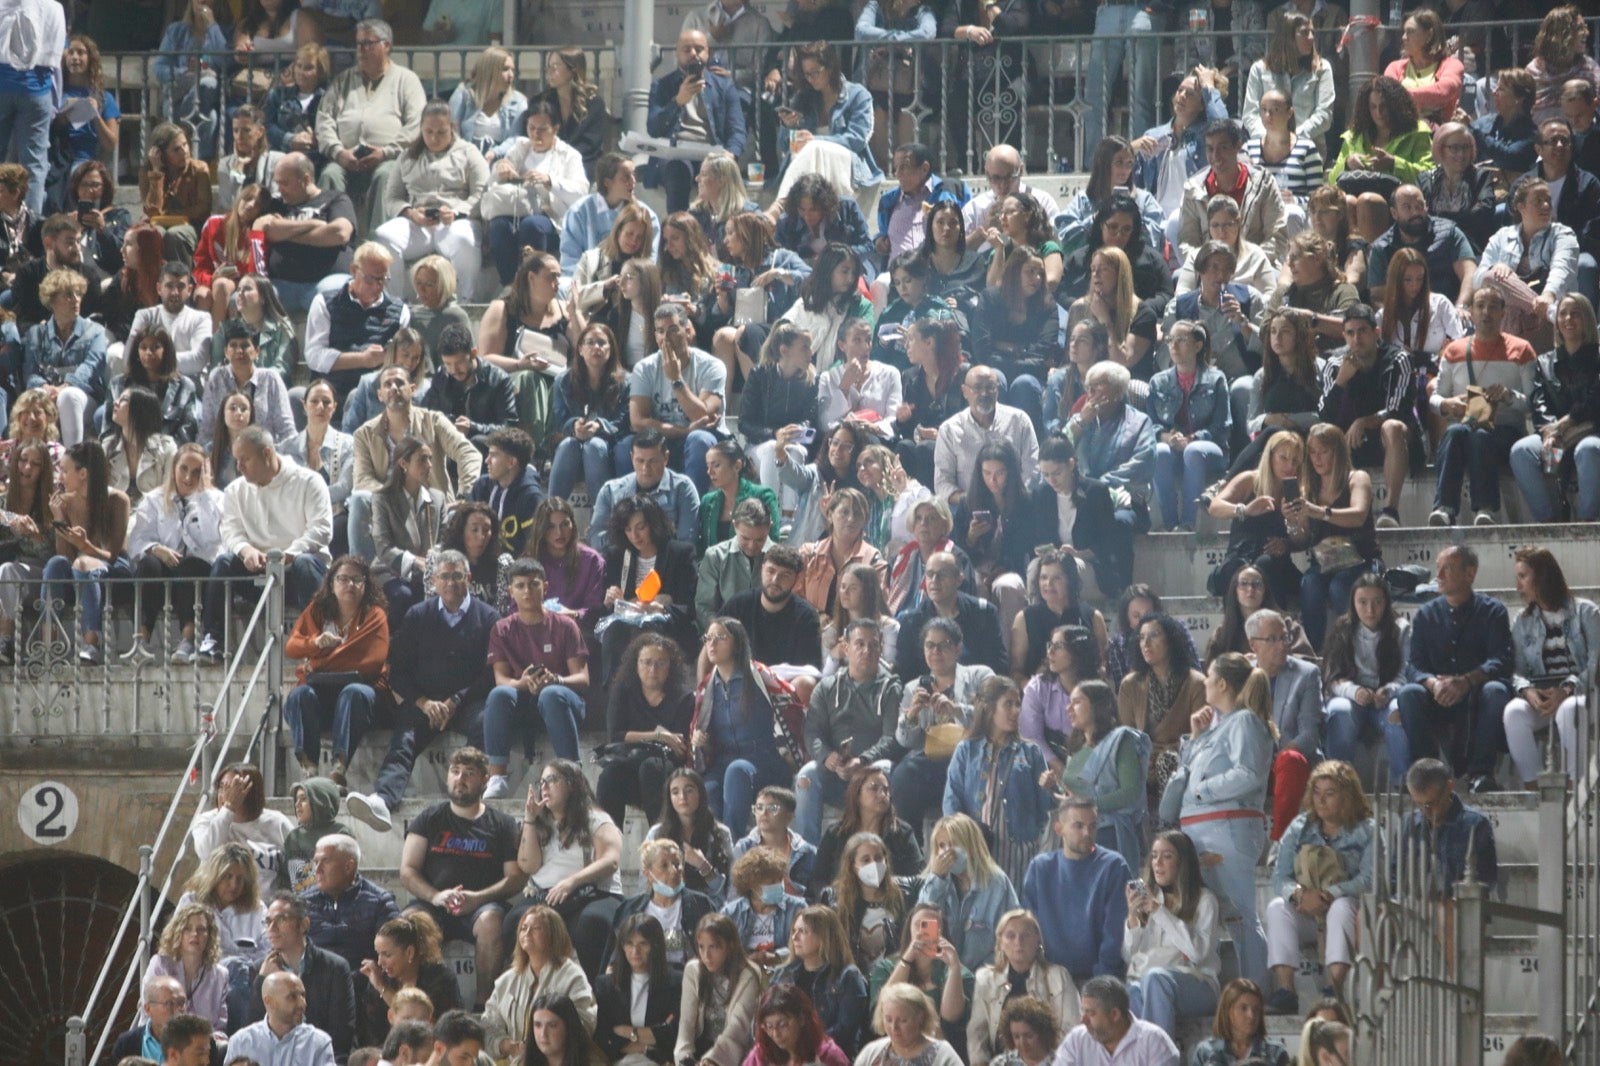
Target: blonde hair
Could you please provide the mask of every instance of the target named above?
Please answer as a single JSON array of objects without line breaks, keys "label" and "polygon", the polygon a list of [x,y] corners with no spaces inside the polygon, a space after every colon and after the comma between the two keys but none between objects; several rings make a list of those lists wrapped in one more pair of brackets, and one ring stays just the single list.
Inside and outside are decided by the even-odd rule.
[{"label": "blonde hair", "polygon": [[425,1008],[427,1017],[430,1023],[434,1015],[434,1005],[428,994],[419,987],[413,986],[407,986],[394,992],[389,1005],[390,1011],[397,1016],[408,1006],[415,1004]]},{"label": "blonde hair", "polygon": [[42,412],[45,426],[44,434],[47,441],[55,441],[59,439],[59,411],[55,399],[43,389],[33,387],[20,394],[12,406],[9,425],[8,439],[19,440],[20,424],[19,413],[36,407]]},{"label": "blonde hair", "polygon": [[190,920],[196,917],[202,918],[206,926],[208,941],[202,957],[202,965],[209,967],[216,965],[222,956],[217,916],[211,908],[201,902],[191,902],[179,906],[168,921],[162,932],[159,942],[159,954],[172,959],[181,959],[182,936]]},{"label": "blonde hair", "polygon": [[977,887],[985,886],[997,876],[1004,876],[999,866],[995,863],[979,826],[967,815],[958,813],[943,817],[936,822],[929,834],[929,860],[923,874],[925,878],[935,876],[932,866],[936,852],[932,845],[935,836],[943,832],[953,847],[960,847],[966,850],[968,857],[968,871]]},{"label": "blonde hair", "polygon": [[707,155],[701,166],[701,170],[721,179],[721,189],[713,203],[697,198],[690,208],[691,212],[697,209],[704,210],[714,221],[723,221],[745,210],[749,198],[737,160],[724,150]]},{"label": "blonde hair", "polygon": [[456,297],[458,284],[457,275],[452,263],[445,257],[436,253],[424,257],[413,264],[410,274],[414,287],[417,274],[425,268],[433,272],[437,280],[441,295],[441,306],[448,303]]},{"label": "blonde hair", "polygon": [[491,113],[491,102],[496,111],[513,89],[500,85],[501,74],[506,61],[512,58],[508,51],[496,45],[489,45],[483,51],[474,66],[471,78],[471,89],[476,105],[486,114]]},{"label": "blonde hair", "polygon": [[836,977],[846,966],[854,963],[852,950],[837,911],[830,907],[819,905],[812,905],[803,909],[796,916],[793,924],[797,925],[804,922],[809,932],[822,942],[822,952],[825,963]]},{"label": "blonde hair", "polygon": [[995,974],[1004,974],[1009,964],[1001,947],[1001,939],[1008,925],[1015,921],[1019,921],[1029,926],[1040,943],[1040,955],[1042,959],[1042,929],[1036,916],[1029,910],[1020,907],[1005,913],[995,926],[995,957],[993,965]]},{"label": "blonde hair", "polygon": [[874,1030],[882,1035],[886,1033],[883,1017],[885,1007],[891,1003],[917,1011],[921,1017],[921,1031],[923,1036],[930,1039],[936,1038],[939,1031],[939,1018],[932,1002],[923,991],[910,983],[898,982],[885,985],[879,994],[872,1020]]},{"label": "blonde hair", "polygon": [[[219,911],[225,907],[216,894],[223,878],[236,867],[244,872],[241,896],[231,904],[226,905],[228,909],[253,912],[261,906],[259,879],[254,858],[247,846],[231,841],[219,847],[205,858],[185,884],[185,890],[193,894],[196,900]],[[199,445],[189,445],[197,450]]]},{"label": "blonde hair", "polygon": [[1218,655],[1209,668],[1234,697],[1239,707],[1248,709],[1264,722],[1274,739],[1278,736],[1272,713],[1271,682],[1263,671],[1253,666],[1247,657],[1239,653],[1231,652]]},{"label": "blonde hair", "polygon": [[71,269],[59,268],[50,271],[39,284],[39,301],[48,309],[56,297],[71,290],[81,297],[87,293],[87,279],[81,274]]},{"label": "blonde hair", "polygon": [[1302,493],[1308,500],[1315,501],[1321,500],[1324,487],[1322,477],[1318,475],[1311,461],[1311,447],[1313,443],[1330,450],[1334,456],[1333,467],[1327,478],[1329,485],[1336,488],[1338,493],[1342,493],[1349,480],[1353,469],[1351,456],[1345,432],[1337,426],[1327,423],[1319,423],[1311,428],[1308,434],[1302,459],[1301,476]]},{"label": "blonde hair", "polygon": [[376,241],[368,240],[357,246],[352,255],[352,265],[364,263],[380,263],[387,269],[393,267],[394,257],[391,251],[384,245]]},{"label": "blonde hair", "polygon": [[258,212],[263,191],[259,184],[250,183],[240,189],[233,204],[228,212],[223,225],[223,244],[226,263],[232,264],[237,261],[242,250],[248,247],[248,230],[240,218],[240,208],[248,198],[255,197]]},{"label": "blonde hair", "polygon": [[1114,342],[1120,344],[1125,339],[1137,307],[1137,297],[1135,291],[1131,263],[1124,251],[1114,246],[1104,245],[1095,250],[1091,257],[1091,271],[1093,258],[1098,257],[1113,263],[1117,273],[1117,291],[1112,312],[1112,321],[1109,331]]},{"label": "blonde hair", "polygon": [[682,851],[676,841],[663,838],[648,839],[641,845],[639,851],[642,871],[648,872],[662,854],[670,852],[681,857]]},{"label": "blonde hair", "polygon": [[1355,768],[1350,763],[1340,760],[1324,760],[1314,768],[1308,780],[1302,804],[1302,811],[1312,812],[1312,792],[1319,779],[1334,782],[1343,792],[1343,812],[1347,827],[1366,820],[1373,816],[1373,808],[1363,789]]},{"label": "blonde hair", "polygon": [[1273,457],[1281,449],[1288,449],[1294,452],[1296,469],[1300,468],[1304,461],[1304,442],[1298,434],[1289,430],[1280,430],[1269,438],[1256,472],[1255,490],[1257,494],[1276,498],[1282,494],[1282,485],[1273,469]]}]

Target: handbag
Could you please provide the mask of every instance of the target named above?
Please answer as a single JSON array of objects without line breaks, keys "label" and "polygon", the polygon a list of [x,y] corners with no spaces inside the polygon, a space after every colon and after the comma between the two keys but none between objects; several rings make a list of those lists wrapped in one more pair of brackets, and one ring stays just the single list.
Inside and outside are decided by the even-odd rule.
[{"label": "handbag", "polygon": [[1177,825],[1180,819],[1184,794],[1187,788],[1190,772],[1187,766],[1179,765],[1168,780],[1161,797],[1158,810],[1159,821],[1165,825]]},{"label": "handbag", "polygon": [[1319,570],[1325,574],[1334,572],[1358,565],[1366,561],[1348,536],[1330,536],[1319,541],[1311,547],[1311,554]]},{"label": "handbag", "polygon": [[866,87],[875,94],[892,93],[903,95],[914,92],[915,84],[913,59],[911,49],[902,47],[884,47],[879,55],[876,50],[869,56],[866,79]]},{"label": "handbag", "polygon": [[1394,175],[1372,170],[1346,170],[1337,178],[1336,187],[1348,196],[1358,196],[1368,193],[1379,193],[1386,201],[1392,199],[1394,192],[1403,184]]},{"label": "handbag", "polygon": [[324,687],[342,689],[350,685],[363,683],[362,675],[356,671],[312,671],[307,676],[304,683],[309,686],[316,687]]}]

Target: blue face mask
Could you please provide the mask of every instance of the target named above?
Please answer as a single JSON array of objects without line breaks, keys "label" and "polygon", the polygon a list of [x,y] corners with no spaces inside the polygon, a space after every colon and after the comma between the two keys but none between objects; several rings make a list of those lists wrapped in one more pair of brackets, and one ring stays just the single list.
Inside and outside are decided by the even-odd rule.
[{"label": "blue face mask", "polygon": [[954,856],[950,870],[950,875],[954,876],[966,873],[969,865],[969,857],[966,849],[958,846],[952,848]]},{"label": "blue face mask", "polygon": [[652,877],[651,882],[654,892],[659,895],[670,899],[678,896],[683,891],[683,885],[681,881],[675,885],[669,885],[653,878]]},{"label": "blue face mask", "polygon": [[785,885],[781,882],[764,885],[761,891],[761,899],[764,904],[775,906],[782,903],[786,894]]}]

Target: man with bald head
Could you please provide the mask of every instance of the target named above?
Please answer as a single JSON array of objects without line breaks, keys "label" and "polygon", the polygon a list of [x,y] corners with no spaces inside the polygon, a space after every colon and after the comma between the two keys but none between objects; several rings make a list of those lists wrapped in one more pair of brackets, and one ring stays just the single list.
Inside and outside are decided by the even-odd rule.
[{"label": "man with bald head", "polygon": [[264,1066],[335,1066],[335,1056],[330,1036],[305,1020],[307,1005],[305,986],[298,975],[286,970],[269,975],[262,983],[261,994],[266,1013],[265,1019],[246,1026],[233,1034],[228,1043],[229,1061],[245,1058]]},{"label": "man with bald head", "polygon": [[[679,35],[676,47],[677,68],[652,83],[648,105],[647,132],[652,137],[672,140],[677,145],[696,144],[722,148],[736,158],[743,154],[746,141],[745,119],[737,87],[727,75],[710,67],[711,55],[706,32],[686,27]],[[650,177],[665,190],[668,213],[687,209],[699,164],[685,160],[652,160]]]},{"label": "man with bald head", "polygon": [[1406,184],[1396,189],[1391,201],[1392,224],[1371,246],[1368,263],[1368,284],[1374,296],[1379,297],[1386,284],[1389,261],[1400,248],[1412,248],[1426,260],[1430,289],[1458,304],[1463,319],[1470,313],[1471,279],[1476,268],[1477,255],[1469,239],[1454,222],[1431,215],[1423,192],[1416,184]]},{"label": "man with bald head", "polygon": [[287,892],[280,892],[268,902],[265,921],[265,931],[269,949],[253,982],[248,1004],[250,1022],[257,1022],[266,1017],[264,994],[266,982],[275,974],[285,973],[297,975],[305,986],[307,999],[306,1020],[332,1038],[335,1057],[342,1061],[349,1055],[354,1041],[355,1013],[350,968],[343,958],[308,941],[310,919],[306,899]]},{"label": "man with bald head", "polygon": [[277,160],[271,171],[278,195],[268,198],[254,228],[261,230],[267,241],[267,270],[283,303],[290,311],[306,311],[319,290],[332,296],[350,270],[357,215],[350,196],[341,189],[322,189],[316,184],[314,164],[303,152],[290,152]]},{"label": "man with bald head", "polygon": [[924,571],[924,596],[920,604],[902,611],[896,616],[901,630],[896,655],[896,675],[901,678],[915,678],[924,673],[922,631],[925,624],[934,617],[943,617],[957,622],[964,637],[958,662],[964,665],[985,665],[997,674],[1003,674],[1009,669],[997,609],[987,600],[961,591],[962,569],[952,552],[936,552],[927,558]]},{"label": "man with bald head", "polygon": [[1053,220],[1062,212],[1058,203],[1047,191],[1033,187],[1021,179],[1024,172],[1023,160],[1015,147],[1002,143],[991,148],[985,156],[984,174],[989,186],[962,206],[962,215],[968,237],[968,251],[980,251],[987,247],[986,228],[999,226],[997,210],[1007,196],[1017,193],[1027,194],[1038,203],[1048,219]]},{"label": "man with bald head", "polygon": [[[154,976],[146,980],[142,988],[141,1007],[148,1021],[122,1033],[116,1039],[112,1048],[111,1061],[120,1061],[127,1057],[142,1057],[154,1062],[163,1062],[165,1058],[162,1043],[168,1021],[187,1012],[188,1000],[182,984],[174,977]],[[210,1066],[222,1066],[222,1051],[213,1043],[210,1056]]]}]

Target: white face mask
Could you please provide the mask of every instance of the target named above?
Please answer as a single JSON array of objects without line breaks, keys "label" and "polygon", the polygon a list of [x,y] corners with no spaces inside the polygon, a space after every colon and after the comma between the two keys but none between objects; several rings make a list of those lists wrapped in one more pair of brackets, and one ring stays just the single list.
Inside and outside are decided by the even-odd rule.
[{"label": "white face mask", "polygon": [[886,864],[881,861],[876,861],[858,868],[858,876],[862,884],[870,888],[877,888],[881,886],[886,869]]}]

